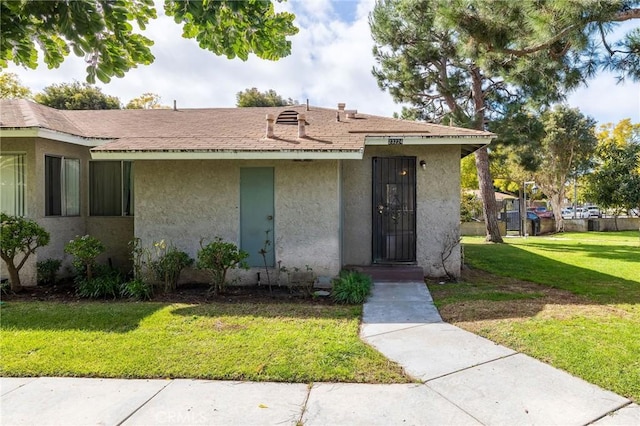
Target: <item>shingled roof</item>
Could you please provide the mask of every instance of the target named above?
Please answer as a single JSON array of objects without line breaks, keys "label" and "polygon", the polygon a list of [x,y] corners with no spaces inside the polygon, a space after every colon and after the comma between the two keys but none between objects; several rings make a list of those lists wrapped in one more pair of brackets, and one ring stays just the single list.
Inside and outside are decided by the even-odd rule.
[{"label": "shingled roof", "polygon": [[[223,108],[199,109],[106,110],[61,111],[24,100],[5,100],[0,102],[0,130],[33,128],[44,129],[86,139],[96,140],[92,153],[96,158],[117,157],[142,158],[134,154],[167,153],[197,154],[202,153],[288,153],[299,156],[309,153],[340,153],[361,156],[368,138],[408,138],[421,144],[457,143],[461,145],[465,154],[487,144],[495,135],[489,132],[411,121],[393,119],[348,111],[302,105],[279,107]],[[273,137],[266,137],[267,114],[277,119],[284,111],[288,124],[273,124]],[[305,116],[304,137],[298,137],[297,113]]]}]

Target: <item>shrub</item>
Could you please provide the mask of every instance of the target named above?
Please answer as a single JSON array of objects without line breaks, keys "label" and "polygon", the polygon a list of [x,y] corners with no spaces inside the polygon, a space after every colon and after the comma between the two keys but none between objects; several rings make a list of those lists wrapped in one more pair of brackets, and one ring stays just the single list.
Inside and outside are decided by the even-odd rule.
[{"label": "shrub", "polygon": [[57,278],[57,274],[62,264],[61,260],[57,259],[48,259],[37,262],[37,267],[38,283],[42,285],[52,285],[56,283]]},{"label": "shrub", "polygon": [[93,269],[95,265],[95,260],[105,249],[104,245],[97,238],[87,235],[81,236],[83,237],[78,236],[65,245],[64,251],[74,257],[73,264],[77,271],[78,275],[84,276],[90,281],[93,277]]},{"label": "shrub", "polygon": [[119,273],[112,269],[105,268],[105,270],[100,272],[97,276],[90,278],[81,277],[75,280],[78,296],[89,298],[105,298],[110,297],[115,299],[120,295],[122,279]]},{"label": "shrub", "polygon": [[142,242],[140,238],[134,237],[128,244],[131,251],[131,259],[133,267],[133,275],[134,279],[138,279],[143,280],[144,278],[145,266],[145,262],[150,263],[150,259],[151,255],[149,249],[142,246]]},{"label": "shrub", "polygon": [[163,282],[165,291],[176,290],[177,284],[181,271],[186,267],[191,266],[194,262],[187,253],[183,252],[172,246],[167,247],[166,243],[163,240],[154,244],[158,258],[150,263],[150,267],[158,280]]},{"label": "shrub", "polygon": [[130,298],[138,300],[150,300],[153,295],[153,287],[149,284],[143,281],[142,279],[135,278],[127,283],[122,284],[121,291],[121,295],[124,297]]},{"label": "shrub", "polygon": [[338,279],[333,281],[332,296],[333,300],[338,303],[351,304],[359,304],[364,302],[370,291],[372,282],[371,277],[365,274],[355,271],[342,271]]},{"label": "shrub", "polygon": [[216,237],[214,241],[204,246],[202,239],[200,243],[201,247],[197,254],[198,258],[197,267],[208,271],[211,276],[211,290],[215,293],[223,293],[225,288],[227,272],[231,269],[240,268],[249,269],[245,259],[250,255],[246,252],[238,249],[236,245],[232,243],[223,241],[220,237]]},{"label": "shrub", "polygon": [[[22,288],[19,273],[21,269],[30,255],[35,252],[37,248],[47,245],[50,240],[50,236],[48,232],[38,224],[35,221],[15,216],[10,216],[4,213],[0,213],[0,256],[6,264],[10,279],[12,290],[17,291]],[[18,253],[22,253],[22,259],[16,264],[16,257]]]}]

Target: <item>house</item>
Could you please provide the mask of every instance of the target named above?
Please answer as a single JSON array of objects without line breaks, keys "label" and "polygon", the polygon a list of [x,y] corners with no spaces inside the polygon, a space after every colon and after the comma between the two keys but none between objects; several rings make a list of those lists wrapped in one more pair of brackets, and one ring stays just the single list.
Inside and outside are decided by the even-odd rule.
[{"label": "house", "polygon": [[[124,270],[130,269],[127,243],[136,235],[147,246],[162,239],[195,257],[201,242],[218,236],[233,242],[249,253],[252,270],[239,277],[250,283],[263,267],[311,268],[319,276],[335,276],[344,265],[418,264],[428,276],[443,276],[446,270],[459,275],[461,259],[458,244],[460,196],[460,158],[490,143],[494,133],[367,115],[339,104],[335,109],[303,105],[280,107],[141,110],[60,111],[24,100],[5,100],[0,102],[0,175],[2,187],[0,208],[5,212],[34,218],[51,233],[51,243],[37,252],[37,259],[57,258],[69,261],[63,252],[64,244],[77,235],[92,234],[109,248],[103,259]],[[184,280],[204,280],[199,271],[187,271]],[[30,272],[22,273],[24,283],[34,283],[33,264]]]}]

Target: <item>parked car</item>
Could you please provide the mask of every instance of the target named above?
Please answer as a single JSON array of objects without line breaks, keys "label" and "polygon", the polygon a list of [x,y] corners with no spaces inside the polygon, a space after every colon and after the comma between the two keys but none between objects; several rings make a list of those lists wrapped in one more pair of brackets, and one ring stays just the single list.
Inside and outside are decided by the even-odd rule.
[{"label": "parked car", "polygon": [[547,209],[546,207],[542,206],[537,206],[539,207],[534,207],[527,209],[532,212],[533,212],[540,218],[553,218],[554,216],[552,211],[548,210]]},{"label": "parked car", "polygon": [[573,218],[581,219],[585,219],[590,217],[590,213],[588,209],[582,207],[581,207],[576,208],[575,216],[574,213],[573,208],[566,208],[562,210],[562,218],[565,219],[575,219]]},{"label": "parked car", "polygon": [[588,213],[589,211],[589,216],[587,216],[591,218],[595,217],[599,217],[598,218],[602,217],[602,214],[600,210],[597,206],[588,206],[587,208],[586,206]]}]

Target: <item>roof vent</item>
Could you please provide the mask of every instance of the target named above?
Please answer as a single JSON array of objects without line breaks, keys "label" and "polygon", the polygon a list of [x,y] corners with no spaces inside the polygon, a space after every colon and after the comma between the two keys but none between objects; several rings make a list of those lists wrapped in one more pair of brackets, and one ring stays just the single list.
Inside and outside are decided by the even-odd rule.
[{"label": "roof vent", "polygon": [[347,118],[354,119],[355,119],[357,114],[357,110],[344,110],[345,113]]},{"label": "roof vent", "polygon": [[266,138],[273,138],[274,136],[274,122],[275,118],[273,114],[267,114],[266,117],[266,123],[267,121],[266,128]]},{"label": "roof vent", "polygon": [[297,118],[298,112],[291,110],[286,110],[281,113],[278,116],[276,120],[276,124],[295,125],[299,124],[298,123],[298,119]]},{"label": "roof vent", "polygon": [[305,126],[306,122],[306,118],[304,114],[298,114],[297,116],[298,134],[298,138],[302,138],[306,137],[306,130]]},{"label": "roof vent", "polygon": [[344,103],[338,103],[338,110],[340,111],[344,111],[344,110],[346,106],[346,104]]}]

